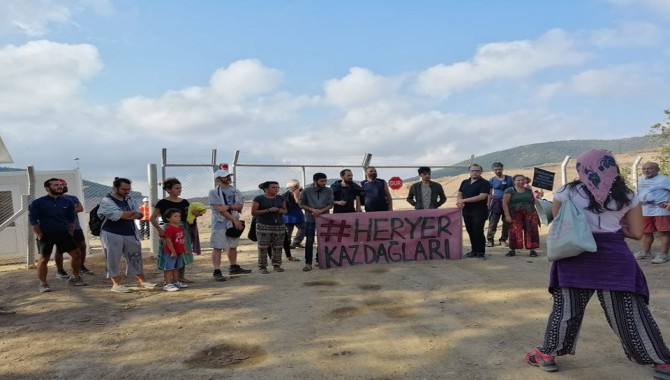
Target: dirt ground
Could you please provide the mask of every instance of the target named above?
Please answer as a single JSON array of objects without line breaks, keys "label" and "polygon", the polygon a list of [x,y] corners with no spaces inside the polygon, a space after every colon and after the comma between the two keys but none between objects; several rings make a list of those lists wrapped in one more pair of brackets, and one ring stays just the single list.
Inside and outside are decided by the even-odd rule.
[{"label": "dirt ground", "polygon": [[[488,261],[470,260],[377,264],[302,272],[303,250],[293,251],[302,262],[284,262],[285,273],[260,274],[256,267],[256,245],[243,238],[238,261],[255,272],[220,283],[212,281],[209,251],[204,253],[187,270],[187,276],[196,282],[183,291],[168,293],[161,290],[137,290],[128,294],[112,293],[104,274],[104,261],[98,249],[86,262],[97,275],[84,278],[90,286],[76,289],[53,277],[56,269],[49,267],[51,293],[38,294],[36,272],[21,266],[0,266],[0,308],[17,312],[13,315],[0,315],[0,379],[464,379],[631,379],[652,378],[652,368],[628,362],[617,339],[609,327],[595,297],[589,304],[576,355],[558,358],[559,373],[548,374],[525,363],[523,354],[541,341],[552,300],[546,290],[550,265],[541,248],[539,258],[528,258],[526,252],[508,259],[502,246],[489,249]],[[667,281],[670,264],[654,265],[646,260],[640,262],[651,289],[651,310],[665,337],[670,337],[670,292]],[[148,280],[159,283],[162,279],[146,243],[145,270]],[[442,181],[448,196],[454,194],[459,179]],[[464,253],[470,249],[468,240],[464,241]],[[634,251],[639,247],[638,242],[631,242]]]},{"label": "dirt ground", "polygon": [[[504,247],[490,248],[488,261],[470,260],[361,265],[347,268],[301,271],[303,262],[284,262],[286,272],[261,275],[255,268],[256,248],[244,239],[238,261],[255,272],[220,283],[212,281],[209,254],[202,254],[188,270],[188,277],[196,281],[187,289],[173,294],[157,290],[140,290],[127,294],[112,293],[104,274],[104,263],[99,253],[88,258],[87,264],[97,275],[85,277],[90,286],[74,288],[55,278],[53,266],[49,273],[53,293],[39,294],[35,270],[4,266],[0,275],[2,309],[17,311],[14,315],[0,315],[0,379],[465,379],[628,379],[651,378],[652,368],[628,362],[616,337],[609,328],[596,298],[589,305],[576,356],[559,357],[560,373],[547,374],[523,362],[524,353],[541,340],[551,303],[546,288],[549,264],[544,256],[530,258],[524,253],[512,258],[504,257]],[[651,287],[651,309],[663,333],[670,337],[670,292],[666,285],[670,264],[652,265],[648,260],[640,262]],[[158,282],[162,277],[148,251],[145,266],[148,280]],[[303,250],[295,250],[295,256],[302,257]]]}]

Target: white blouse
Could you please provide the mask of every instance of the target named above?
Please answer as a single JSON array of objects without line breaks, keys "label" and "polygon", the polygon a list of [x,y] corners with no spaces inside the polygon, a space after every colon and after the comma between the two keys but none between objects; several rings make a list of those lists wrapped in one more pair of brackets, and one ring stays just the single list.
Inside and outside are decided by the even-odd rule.
[{"label": "white blouse", "polygon": [[[571,189],[564,185],[553,193],[554,200],[558,201],[562,204],[570,197],[576,206],[584,211],[588,224],[593,232],[615,232],[621,229],[621,220],[628,211],[636,206],[639,202],[637,195],[633,193],[629,195],[631,202],[628,206],[624,206],[621,210],[617,211],[604,210],[602,214],[597,214],[585,209],[589,204],[589,198],[584,190],[585,188],[583,184],[578,184],[575,188]],[[616,202],[612,201],[607,205],[611,209],[616,209]]]}]

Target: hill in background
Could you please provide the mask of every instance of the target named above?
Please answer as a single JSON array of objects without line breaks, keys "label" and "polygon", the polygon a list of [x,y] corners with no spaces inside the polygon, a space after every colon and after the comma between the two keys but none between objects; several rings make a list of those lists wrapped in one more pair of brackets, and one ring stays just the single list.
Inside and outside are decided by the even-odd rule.
[{"label": "hill in background", "polygon": [[[604,140],[572,140],[558,141],[525,145],[479,156],[475,156],[474,162],[482,166],[485,171],[490,170],[492,162],[502,162],[506,168],[525,168],[550,163],[562,162],[567,155],[574,157],[587,150],[597,148],[606,149],[616,153],[635,151],[657,148],[663,144],[659,142],[652,142],[646,137],[633,137],[624,139]],[[432,178],[448,177],[463,174],[463,169],[439,169],[432,172]],[[469,160],[459,162],[454,165],[467,165]],[[412,177],[409,181],[415,180],[419,177]]]}]

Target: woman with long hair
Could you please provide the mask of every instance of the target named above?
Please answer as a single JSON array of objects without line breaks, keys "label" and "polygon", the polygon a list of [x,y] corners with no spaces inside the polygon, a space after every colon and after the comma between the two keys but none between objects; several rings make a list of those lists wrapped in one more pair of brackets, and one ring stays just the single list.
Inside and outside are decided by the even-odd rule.
[{"label": "woman with long hair", "polygon": [[279,195],[279,184],[275,181],[266,181],[258,186],[265,193],[255,197],[252,203],[251,214],[256,217],[256,228],[258,251],[258,264],[262,274],[266,274],[270,273],[267,268],[268,260],[268,250],[272,246],[272,264],[276,272],[282,272],[285,270],[281,267],[282,259],[282,247],[286,233],[286,229],[283,219],[283,215],[286,214],[286,203],[283,197]]},{"label": "woman with long hair", "polygon": [[627,358],[639,364],[654,364],[655,379],[670,379],[670,352],[664,342],[661,333],[648,308],[649,292],[645,278],[624,238],[640,240],[643,234],[642,212],[638,197],[626,184],[611,152],[604,150],[591,150],[581,154],[577,159],[576,168],[580,179],[558,189],[554,194],[552,210],[555,217],[563,204],[568,199],[584,212],[597,246],[597,252],[587,252],[553,262],[550,274],[549,290],[553,297],[553,308],[548,320],[543,343],[526,355],[527,362],[548,372],[558,371],[554,357],[575,353],[575,347],[588,301],[596,293],[610,326],[619,338]]},{"label": "woman with long hair", "polygon": [[506,255],[507,257],[516,256],[516,249],[530,249],[530,257],[537,257],[538,255],[535,249],[540,248],[539,227],[539,218],[535,208],[535,199],[531,189],[525,186],[527,182],[525,176],[518,174],[513,177],[514,186],[506,189],[504,192],[502,203],[505,218],[509,225],[509,236],[508,240],[509,250]]},{"label": "woman with long hair", "polygon": [[163,221],[167,224],[167,219],[163,214],[170,209],[177,209],[183,216],[179,225],[184,229],[185,235],[185,247],[186,251],[183,256],[185,266],[179,269],[178,283],[183,287],[187,287],[186,283],[193,282],[185,277],[185,269],[186,265],[194,263],[190,229],[187,222],[187,217],[189,214],[189,201],[181,198],[182,186],[181,182],[176,178],[167,178],[162,182],[163,189],[168,195],[157,202],[149,220],[161,239],[157,256],[157,269],[164,270],[165,257],[163,253],[163,247],[165,234],[165,230],[161,227],[158,221],[158,217],[161,216]]}]

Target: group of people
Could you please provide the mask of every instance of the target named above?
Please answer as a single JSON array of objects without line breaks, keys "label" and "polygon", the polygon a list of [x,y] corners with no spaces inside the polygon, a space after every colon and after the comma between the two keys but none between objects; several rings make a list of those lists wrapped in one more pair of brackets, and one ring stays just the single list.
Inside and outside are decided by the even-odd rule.
[{"label": "group of people", "polygon": [[[474,164],[469,167],[469,178],[462,181],[457,194],[457,205],[462,211],[462,215],[466,230],[470,238],[472,249],[462,257],[467,258],[478,258],[486,261],[485,247],[495,247],[495,236],[498,226],[502,220],[502,229],[498,244],[510,247],[505,256],[511,257],[516,255],[516,250],[525,248],[529,250],[529,256],[534,257],[538,256],[536,249],[540,247],[539,228],[539,219],[535,205],[535,199],[543,197],[543,192],[531,189],[529,177],[519,174],[512,177],[503,173],[504,165],[498,161],[492,164],[493,177],[487,180],[482,177],[483,169],[481,165]],[[488,221],[488,229],[485,235],[485,226]]]},{"label": "group of people", "polygon": [[[670,179],[660,174],[659,164],[651,162],[643,164],[643,175],[637,193],[628,187],[611,152],[595,149],[581,154],[577,159],[578,179],[558,189],[554,194],[552,212],[555,217],[568,199],[583,210],[597,245],[597,251],[552,262],[548,291],[552,294],[553,304],[542,343],[526,354],[526,362],[548,372],[559,371],[554,357],[574,353],[586,306],[592,296],[596,293],[610,325],[619,338],[628,358],[638,364],[654,364],[655,379],[670,379],[670,353],[649,310],[649,292],[644,274],[636,261],[649,257],[655,232],[661,236],[662,252],[656,254],[651,263],[667,263],[670,244]],[[258,263],[261,273],[268,274],[268,255],[275,272],[283,272],[281,249],[297,245],[288,243],[293,227],[303,228],[306,239],[304,272],[312,269],[315,222],[319,216],[331,212],[360,212],[364,204],[366,212],[392,210],[392,199],[385,181],[378,178],[374,167],[366,168],[366,179],[359,185],[354,182],[350,169],[340,172],[340,181],[328,187],[325,173],[314,173],[312,184],[301,191],[298,180],[290,180],[284,195],[276,181],[267,181],[258,186],[264,193],[254,198],[251,212],[254,218],[258,244]],[[459,187],[456,204],[461,209],[464,222],[472,244],[472,251],[464,256],[485,258],[485,246],[494,246],[497,226],[502,219],[502,235],[498,242],[509,246],[508,256],[525,247],[534,257],[539,246],[538,221],[534,201],[537,196],[528,185],[528,180],[523,175],[505,176],[502,163],[493,163],[494,177],[489,180],[482,179],[482,167],[476,164],[469,166],[469,176]],[[61,253],[67,252],[71,257],[72,275],[67,276],[69,285],[83,286],[82,273],[92,273],[84,265],[85,250],[81,251],[77,243],[76,213],[81,211],[79,200],[66,195],[67,187],[63,180],[52,178],[43,183],[48,195],[33,201],[29,207],[29,219],[39,247],[38,273],[40,293],[51,291],[47,282],[47,263],[54,247]],[[162,183],[167,196],[156,204],[149,220],[162,240],[157,266],[164,271],[164,291],[177,291],[186,287],[185,267],[200,250],[196,218],[206,213],[205,205],[181,199],[181,182],[170,177]],[[126,260],[126,275],[136,277],[140,288],[153,288],[157,285],[144,279],[140,242],[141,236],[134,222],[147,217],[129,196],[132,181],[117,177],[113,183],[113,191],[101,200],[98,213],[104,220],[100,234],[106,257],[107,275],[113,283],[112,292],[130,292],[128,288],[121,284],[119,266],[121,256]],[[224,168],[215,173],[216,187],[209,192],[209,201],[212,212],[212,231],[211,236],[213,276],[216,281],[225,281],[221,268],[221,254],[226,249],[229,263],[228,274],[244,274],[252,272],[237,265],[237,245],[245,224],[239,219],[244,204],[242,194],[231,185],[231,174]],[[410,187],[407,201],[417,209],[438,208],[447,201],[442,186],[430,180],[430,168],[422,167],[418,170],[421,180]],[[643,250],[633,255],[624,238],[642,239]],[[484,225],[489,221],[488,233],[484,235]],[[165,223],[162,227],[157,219],[160,215]]]}]

